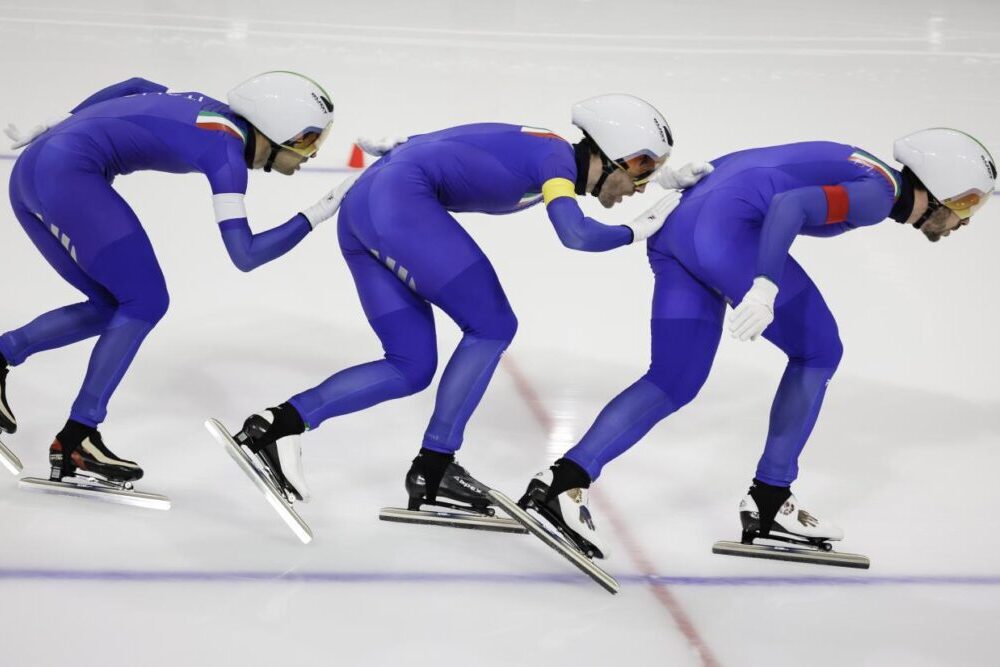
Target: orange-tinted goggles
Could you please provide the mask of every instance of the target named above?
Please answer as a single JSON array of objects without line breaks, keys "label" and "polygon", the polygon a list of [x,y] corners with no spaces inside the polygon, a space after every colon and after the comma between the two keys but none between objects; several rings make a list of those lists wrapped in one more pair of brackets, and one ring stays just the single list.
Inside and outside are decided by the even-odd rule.
[{"label": "orange-tinted goggles", "polygon": [[306,157],[315,157],[320,147],[326,139],[330,132],[332,127],[332,121],[321,130],[314,128],[307,129],[292,139],[283,143],[282,147]]},{"label": "orange-tinted goggles", "polygon": [[940,202],[945,206],[957,214],[959,218],[964,220],[969,218],[989,200],[990,193],[983,193],[978,190],[973,190]]},{"label": "orange-tinted goggles", "polygon": [[657,160],[647,155],[640,155],[618,162],[618,166],[624,170],[629,176],[635,186],[640,187],[647,184],[651,179],[656,170],[666,162],[666,157]]}]

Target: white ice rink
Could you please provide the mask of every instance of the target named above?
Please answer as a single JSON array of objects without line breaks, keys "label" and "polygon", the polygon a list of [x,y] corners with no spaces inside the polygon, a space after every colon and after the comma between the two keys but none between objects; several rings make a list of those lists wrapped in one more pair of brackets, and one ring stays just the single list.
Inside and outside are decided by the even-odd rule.
[{"label": "white ice rink", "polygon": [[[200,425],[209,414],[233,424],[253,410],[282,401],[343,367],[375,358],[381,351],[362,314],[329,223],[284,259],[244,276],[230,264],[213,221],[209,188],[202,177],[142,173],[115,182],[147,227],[171,290],[172,309],[146,342],[114,400],[103,432],[112,449],[144,465],[143,489],[170,494],[175,507],[164,513],[19,491],[14,477],[0,471],[0,665],[362,665],[411,667],[457,665],[997,665],[1000,622],[1000,521],[997,517],[1000,424],[999,201],[987,206],[970,227],[936,245],[891,221],[831,240],[798,239],[792,251],[819,284],[838,319],[847,352],[803,461],[796,492],[809,508],[846,528],[843,549],[871,556],[869,572],[711,555],[713,541],[738,537],[737,505],[753,473],[784,358],[766,343],[741,344],[726,338],[702,395],[607,469],[596,487],[595,511],[614,539],[609,569],[624,585],[618,597],[604,593],[533,538],[378,522],[379,507],[404,502],[402,479],[431,412],[434,390],[329,422],[304,438],[306,464],[316,498],[300,510],[317,534],[312,545],[299,544]],[[754,146],[821,138],[856,144],[889,161],[893,138],[926,126],[963,128],[1000,152],[1000,4],[992,0],[854,0],[842,2],[351,1],[238,2],[0,1],[0,121],[27,125],[68,109],[99,88],[134,75],[223,98],[230,86],[259,71],[290,68],[324,82],[338,106],[334,134],[313,167],[292,178],[254,173],[247,203],[255,230],[283,221],[333,187],[357,134],[415,133],[468,122],[500,121],[545,127],[575,139],[568,108],[579,99],[603,92],[631,92],[661,107],[676,133],[675,164]],[[605,402],[640,375],[648,364],[649,268],[638,246],[596,256],[564,250],[538,207],[510,217],[460,216],[495,264],[520,321],[519,334],[468,430],[461,460],[476,476],[513,494],[584,432]],[[92,346],[88,343],[38,355],[11,373],[9,390],[22,430],[5,439],[35,476],[46,473],[46,448],[66,417]],[[0,207],[0,332],[79,298],[39,257],[5,204]],[[584,210],[607,222],[628,220],[657,197],[653,192],[606,213],[590,198]],[[448,318],[438,317],[442,360],[459,339]],[[3,145],[0,176],[6,182],[14,157]]]}]

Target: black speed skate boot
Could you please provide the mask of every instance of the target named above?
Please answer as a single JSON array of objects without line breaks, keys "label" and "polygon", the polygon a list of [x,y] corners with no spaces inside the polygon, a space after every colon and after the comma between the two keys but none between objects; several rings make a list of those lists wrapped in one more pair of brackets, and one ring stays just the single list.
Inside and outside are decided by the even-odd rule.
[{"label": "black speed skate boot", "polygon": [[[7,433],[14,434],[17,429],[17,423],[6,397],[6,380],[8,372],[6,359],[0,353],[0,434]],[[7,469],[10,473],[16,475],[20,473],[23,468],[17,456],[0,441],[0,467]]]},{"label": "black speed skate boot", "polygon": [[5,359],[0,354],[0,432],[14,434],[17,430],[17,422],[6,396],[6,379],[9,371]]},{"label": "black speed skate boot", "polygon": [[406,523],[432,525],[510,533],[526,533],[525,529],[514,520],[495,516],[495,511],[488,487],[477,480],[463,467],[454,461],[454,455],[422,448],[403,479],[408,498],[407,508],[383,507],[379,515],[380,520]]},{"label": "black speed skate boot", "polygon": [[405,476],[405,487],[409,497],[408,510],[419,510],[422,504],[432,505],[490,516],[495,515],[488,496],[488,487],[477,480],[463,467],[454,461],[454,455],[441,453],[422,448]]},{"label": "black speed skate boot", "polygon": [[49,459],[51,467],[50,480],[60,481],[67,477],[79,476],[104,481],[114,486],[131,486],[131,482],[141,479],[144,471],[135,462],[124,459],[116,455],[105,445],[99,432],[95,429],[71,420],[56,437],[49,450]]},{"label": "black speed skate boot", "polygon": [[590,479],[586,472],[576,463],[567,459],[560,459],[550,469],[538,473],[530,482],[518,505],[525,510],[532,510],[588,557],[606,559],[610,553],[608,546],[597,530],[588,504]]},{"label": "black speed skate boot", "polygon": [[70,420],[56,437],[49,450],[51,469],[50,478],[22,477],[18,485],[27,490],[89,498],[150,509],[169,510],[171,505],[170,499],[161,495],[136,491],[131,483],[143,477],[143,470],[135,463],[115,455],[103,442],[101,435],[95,428]]},{"label": "black speed skate boot", "polygon": [[306,428],[300,415],[290,404],[286,403],[253,415],[246,419],[242,429],[234,438],[236,442],[248,449],[253,456],[253,460],[272,481],[278,490],[282,491],[288,500],[309,501],[311,494],[304,477],[301,460],[301,446],[299,436]]}]

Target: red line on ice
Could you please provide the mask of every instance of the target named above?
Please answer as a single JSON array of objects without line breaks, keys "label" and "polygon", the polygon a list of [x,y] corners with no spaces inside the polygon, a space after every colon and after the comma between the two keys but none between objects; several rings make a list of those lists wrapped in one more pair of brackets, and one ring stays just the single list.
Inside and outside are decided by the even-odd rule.
[{"label": "red line on ice", "polygon": [[[719,663],[679,601],[665,584],[650,581],[649,585],[658,602],[668,611],[675,625],[699,657],[701,664],[707,667],[718,667]],[[612,503],[595,488],[592,495],[638,569],[645,577],[655,577],[656,573],[651,562]],[[540,426],[545,430],[546,434],[551,433],[556,420],[542,402],[538,393],[526,376],[512,359],[511,355],[507,353],[502,359],[503,368],[509,373],[513,380],[518,393]]]}]

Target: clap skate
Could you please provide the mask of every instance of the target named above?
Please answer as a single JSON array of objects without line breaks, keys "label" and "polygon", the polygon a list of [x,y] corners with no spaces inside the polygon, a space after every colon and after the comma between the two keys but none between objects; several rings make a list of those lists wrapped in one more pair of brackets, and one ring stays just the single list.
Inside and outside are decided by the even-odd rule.
[{"label": "clap skate", "polygon": [[58,436],[49,449],[50,475],[48,479],[26,477],[21,479],[19,484],[21,488],[57,494],[91,498],[151,509],[168,510],[172,504],[166,496],[135,491],[132,483],[143,476],[143,471],[136,463],[118,457],[106,447],[99,432],[92,430],[77,444],[63,445]]},{"label": "clap skate", "polygon": [[214,439],[222,445],[230,456],[264,495],[265,499],[297,537],[304,543],[309,543],[313,537],[311,529],[291,506],[297,500],[308,502],[309,494],[301,474],[299,442],[297,437],[287,437],[275,442],[269,443],[258,449],[255,442],[268,424],[267,419],[272,416],[268,410],[247,419],[242,430],[233,437],[219,420],[210,419],[205,422],[205,426]]},{"label": "clap skate", "polygon": [[20,474],[23,469],[23,465],[17,456],[0,440],[0,464],[12,474],[16,475]]},{"label": "clap skate", "polygon": [[[490,489],[489,494],[495,503],[526,529],[556,551],[610,593],[615,594],[621,589],[619,583],[605,571],[593,562],[593,558],[607,558],[609,550],[599,536],[587,505],[588,495],[586,488],[569,489],[553,498],[547,498],[553,475],[551,470],[546,470],[535,476],[529,484],[525,493],[517,503],[498,491]],[[539,522],[529,511],[536,513],[544,520]]]},{"label": "clap skate", "polygon": [[[6,379],[9,369],[4,365],[0,370],[0,434],[5,433],[14,434],[17,429],[17,422],[9,405],[6,398]],[[14,475],[19,475],[23,467],[17,456],[0,441],[0,464]]]},{"label": "clap skate", "polygon": [[[380,511],[379,518],[385,521],[434,525],[461,528],[524,534],[526,530],[513,520],[495,516],[495,510],[488,495],[489,488],[475,479],[460,465],[452,460],[446,467],[434,500],[427,500],[425,477],[415,464],[405,477],[405,486],[409,499],[407,508],[385,507]],[[421,509],[422,507],[443,508],[448,511]]]},{"label": "clap skate", "polygon": [[758,508],[768,502],[756,490],[761,484],[756,483],[741,501],[739,510],[743,530],[740,542],[720,541],[713,544],[713,553],[720,554],[867,569],[871,566],[869,559],[863,555],[835,552],[831,543],[843,539],[843,531],[831,522],[819,519],[801,507],[794,495],[788,494],[769,523]]}]

